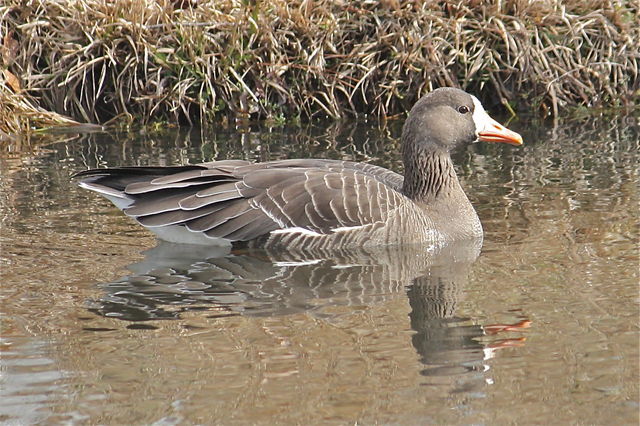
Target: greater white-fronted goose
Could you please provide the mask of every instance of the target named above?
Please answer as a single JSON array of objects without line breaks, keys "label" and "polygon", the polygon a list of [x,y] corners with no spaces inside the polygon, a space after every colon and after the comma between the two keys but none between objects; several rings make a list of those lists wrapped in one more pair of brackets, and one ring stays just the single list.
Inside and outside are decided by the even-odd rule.
[{"label": "greater white-fronted goose", "polygon": [[225,245],[242,242],[269,247],[286,247],[292,249],[324,249],[386,245],[434,243],[482,237],[482,229],[478,216],[459,183],[450,156],[450,149],[476,140],[522,145],[522,137],[491,119],[476,98],[459,89],[440,88],[419,99],[410,112],[402,131],[402,152],[405,172],[404,176],[375,165],[335,160],[311,159],[294,159],[255,163],[238,160],[229,160],[175,167],[126,167],[88,170],[76,174],[81,187],[98,192],[163,240],[174,242]]}]

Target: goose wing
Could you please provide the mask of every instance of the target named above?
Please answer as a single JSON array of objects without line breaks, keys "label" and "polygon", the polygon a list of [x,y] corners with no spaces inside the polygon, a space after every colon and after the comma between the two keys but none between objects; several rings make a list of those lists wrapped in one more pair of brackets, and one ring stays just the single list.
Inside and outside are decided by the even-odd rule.
[{"label": "goose wing", "polygon": [[389,214],[407,199],[397,191],[403,181],[401,176],[386,169],[371,165],[331,160],[286,160],[252,164],[247,162],[229,160],[168,169],[164,175],[161,168],[128,168],[95,170],[82,172],[76,176],[84,178],[80,185],[114,197],[114,192],[127,201],[124,212],[148,228],[182,224],[190,231],[234,241],[249,241],[276,230],[297,229],[320,234],[328,234],[385,221]]}]

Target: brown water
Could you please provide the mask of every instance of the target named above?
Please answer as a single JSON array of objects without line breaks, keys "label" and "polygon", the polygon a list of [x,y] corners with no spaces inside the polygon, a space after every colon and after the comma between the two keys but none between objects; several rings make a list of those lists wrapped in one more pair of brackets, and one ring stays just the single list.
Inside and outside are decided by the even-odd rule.
[{"label": "brown water", "polygon": [[397,150],[398,124],[382,130],[370,125],[315,127],[294,130],[246,129],[209,133],[170,131],[160,134],[123,134],[61,135],[54,145],[13,147],[2,153],[0,179],[2,306],[0,422],[11,424],[59,423],[78,424],[430,424],[639,424],[639,327],[638,224],[640,139],[637,119],[587,119],[553,127],[518,121],[509,125],[526,137],[524,148],[476,144],[455,155],[459,172],[485,226],[484,247],[459,244],[441,249],[415,248],[301,256],[256,251],[230,253],[161,244],[97,195],[77,188],[68,178],[74,171],[100,166],[194,163],[219,158],[269,159],[308,156],[369,161],[399,170]]}]

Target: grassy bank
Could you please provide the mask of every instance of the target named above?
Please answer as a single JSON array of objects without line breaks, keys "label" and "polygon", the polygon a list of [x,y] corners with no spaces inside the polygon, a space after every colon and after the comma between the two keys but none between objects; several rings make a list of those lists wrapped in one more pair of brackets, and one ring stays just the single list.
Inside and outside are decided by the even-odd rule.
[{"label": "grassy bank", "polygon": [[[225,117],[244,116],[280,120],[285,117],[342,116],[359,112],[388,117],[405,111],[424,93],[437,86],[459,86],[480,95],[489,105],[499,103],[516,110],[535,110],[545,114],[561,114],[563,110],[584,106],[610,107],[630,104],[638,89],[640,58],[639,13],[636,1],[551,0],[535,1],[520,0],[412,2],[396,0],[369,1],[285,0],[251,1],[227,0],[9,0],[0,7],[1,51],[0,130],[8,134],[25,129],[25,116],[18,113],[20,104],[33,114],[26,119],[29,126],[42,126],[36,119],[38,108],[63,114],[81,122],[103,123],[113,119],[202,123]],[[48,116],[44,122],[56,122],[56,116]]]}]

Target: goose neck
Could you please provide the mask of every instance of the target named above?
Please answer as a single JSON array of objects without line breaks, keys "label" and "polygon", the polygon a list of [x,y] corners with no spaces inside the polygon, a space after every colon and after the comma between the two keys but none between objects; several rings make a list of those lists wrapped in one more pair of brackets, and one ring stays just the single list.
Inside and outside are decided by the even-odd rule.
[{"label": "goose neck", "polygon": [[435,150],[424,150],[405,155],[405,174],[402,192],[407,196],[415,201],[429,202],[441,198],[450,196],[452,192],[459,186],[458,181],[450,155],[447,151],[433,149]]}]

